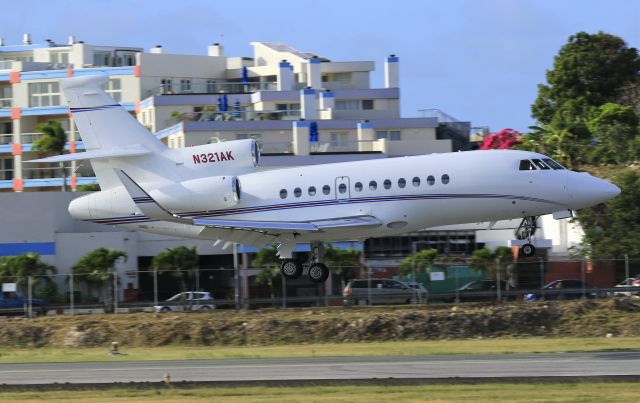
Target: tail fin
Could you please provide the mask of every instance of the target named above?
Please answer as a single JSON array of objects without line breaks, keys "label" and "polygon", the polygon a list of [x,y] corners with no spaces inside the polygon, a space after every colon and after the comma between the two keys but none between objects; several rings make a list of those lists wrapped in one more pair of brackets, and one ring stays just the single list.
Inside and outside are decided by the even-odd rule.
[{"label": "tail fin", "polygon": [[78,130],[88,152],[96,152],[100,150],[121,149],[129,147],[149,150],[150,153],[125,160],[124,158],[91,159],[91,163],[102,189],[107,189],[121,185],[112,168],[126,168],[130,171],[144,171],[152,176],[161,175],[166,167],[159,155],[166,150],[166,146],[157,139],[128,112],[105,92],[100,86],[108,81],[109,77],[96,75],[69,78],[61,80],[61,87],[69,106]]}]

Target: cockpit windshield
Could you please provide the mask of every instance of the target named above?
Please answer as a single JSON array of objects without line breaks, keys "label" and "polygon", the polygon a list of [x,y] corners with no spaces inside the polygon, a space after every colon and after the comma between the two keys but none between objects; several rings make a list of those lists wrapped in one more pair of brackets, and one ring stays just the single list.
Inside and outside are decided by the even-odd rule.
[{"label": "cockpit windshield", "polygon": [[556,170],[561,170],[565,169],[564,167],[555,161],[549,158],[542,158],[542,159],[520,160],[519,166],[519,170],[524,171],[541,169],[539,170],[547,170],[551,169]]}]

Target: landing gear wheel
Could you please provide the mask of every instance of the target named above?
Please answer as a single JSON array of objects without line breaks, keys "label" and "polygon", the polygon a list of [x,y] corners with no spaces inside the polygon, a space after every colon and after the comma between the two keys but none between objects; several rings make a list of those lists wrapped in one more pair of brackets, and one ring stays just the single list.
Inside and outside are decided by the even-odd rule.
[{"label": "landing gear wheel", "polygon": [[321,283],[327,280],[329,273],[329,269],[325,264],[321,263],[314,263],[309,266],[308,275],[311,280],[316,283]]},{"label": "landing gear wheel", "polygon": [[536,248],[531,244],[527,244],[529,243],[522,245],[522,247],[520,249],[520,251],[524,257],[530,257],[534,255],[535,255]]},{"label": "landing gear wheel", "polygon": [[285,278],[289,280],[293,280],[297,279],[302,275],[303,269],[302,265],[296,261],[292,259],[287,259],[282,262],[281,269],[282,274]]}]

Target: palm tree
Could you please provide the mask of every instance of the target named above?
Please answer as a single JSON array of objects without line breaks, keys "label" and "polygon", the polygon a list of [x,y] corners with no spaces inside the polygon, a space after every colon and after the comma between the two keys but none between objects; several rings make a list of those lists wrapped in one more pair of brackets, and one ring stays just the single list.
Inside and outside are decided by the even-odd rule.
[{"label": "palm tree", "polygon": [[493,251],[487,248],[478,249],[474,251],[469,261],[469,267],[473,270],[483,273],[485,277],[497,280],[499,274],[507,281],[507,274],[510,278],[513,270],[514,255],[511,248],[503,246],[499,246]]},{"label": "palm tree", "polygon": [[[65,146],[67,140],[67,136],[59,121],[49,121],[51,122],[38,124],[36,127],[37,132],[41,133],[41,136],[33,142],[33,150],[60,155],[64,153]],[[65,169],[64,162],[60,162],[60,166],[62,171],[63,180],[62,191],[67,191],[67,177]]]},{"label": "palm tree", "polygon": [[114,284],[115,272],[114,267],[117,261],[121,259],[127,260],[127,255],[124,251],[102,248],[98,248],[79,259],[72,269],[73,275],[80,275],[80,280],[86,284],[90,292],[92,288],[102,289],[106,285],[109,291],[108,296],[103,299],[105,304],[105,310],[108,310],[112,305],[110,301],[114,293]]},{"label": "palm tree", "polygon": [[184,294],[187,290],[187,279],[193,279],[198,268],[198,264],[199,258],[196,246],[189,247],[183,246],[179,246],[174,248],[168,248],[164,251],[154,257],[152,261],[152,268],[158,272],[170,272],[172,276],[179,279],[182,293],[182,303],[184,307]]},{"label": "palm tree", "polygon": [[399,267],[398,274],[405,275],[413,271],[413,269],[419,269],[423,268],[430,269],[433,265],[438,256],[438,249],[428,248],[430,249],[424,249],[417,252],[413,255],[407,257],[402,260]]},{"label": "palm tree", "polygon": [[280,274],[280,260],[277,256],[277,249],[273,246],[259,250],[250,264],[254,267],[262,268],[256,277],[256,283],[262,285],[268,285],[270,290],[270,295],[273,307],[275,306],[274,281]]},{"label": "palm tree", "polygon": [[32,277],[32,286],[37,285],[42,279],[47,283],[51,281],[49,274],[56,274],[56,268],[41,261],[40,260],[40,255],[36,253],[28,253],[14,256],[8,256],[0,259],[0,282],[15,282],[22,295],[27,295],[28,277]]}]

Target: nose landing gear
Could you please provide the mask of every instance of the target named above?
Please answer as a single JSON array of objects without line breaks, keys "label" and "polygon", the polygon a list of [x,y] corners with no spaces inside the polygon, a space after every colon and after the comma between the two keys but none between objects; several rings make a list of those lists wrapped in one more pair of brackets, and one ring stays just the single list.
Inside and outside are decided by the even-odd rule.
[{"label": "nose landing gear", "polygon": [[530,257],[535,255],[536,249],[532,243],[531,238],[535,233],[537,228],[537,216],[528,216],[523,219],[518,227],[515,232],[516,238],[522,240],[526,239],[528,242],[520,247],[520,253],[525,257]]}]

